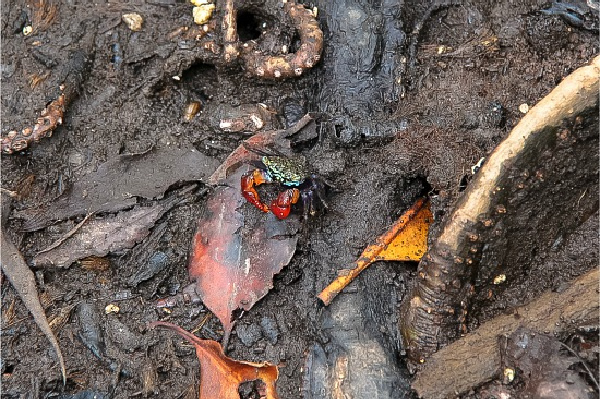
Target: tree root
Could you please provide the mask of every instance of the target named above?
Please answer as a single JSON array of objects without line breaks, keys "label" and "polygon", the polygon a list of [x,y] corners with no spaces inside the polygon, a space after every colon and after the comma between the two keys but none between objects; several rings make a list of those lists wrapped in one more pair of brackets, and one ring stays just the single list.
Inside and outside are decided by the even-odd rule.
[{"label": "tree root", "polygon": [[494,378],[501,376],[501,350],[498,337],[510,335],[520,327],[549,334],[558,334],[581,323],[598,324],[599,307],[597,290],[599,274],[598,270],[593,270],[577,279],[562,293],[548,292],[529,304],[514,310],[512,314],[499,316],[483,324],[476,330],[450,345],[445,347],[430,357],[424,367],[418,374],[412,386],[422,398],[437,398],[454,397]]},{"label": "tree root", "polygon": [[[447,216],[418,268],[418,281],[403,305],[400,320],[400,328],[411,367],[421,364],[433,353],[466,332],[467,317],[470,311],[470,302],[476,295],[479,304],[492,299],[513,281],[526,278],[528,268],[534,252],[548,249],[557,238],[570,233],[598,209],[598,98],[600,67],[600,57],[596,57],[590,65],[579,68],[534,107],[494,151],[465,191],[452,212]],[[505,277],[506,284],[496,284],[494,279],[499,276]]]}]

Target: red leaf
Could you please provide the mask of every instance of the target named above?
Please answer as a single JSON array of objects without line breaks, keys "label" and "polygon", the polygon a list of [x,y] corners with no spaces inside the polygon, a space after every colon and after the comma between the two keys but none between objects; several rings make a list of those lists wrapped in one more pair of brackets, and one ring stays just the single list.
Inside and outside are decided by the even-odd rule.
[{"label": "red leaf", "polygon": [[[240,180],[243,173],[249,170],[249,166],[243,166],[225,180],[222,185],[217,187],[207,200],[205,212],[199,221],[193,244],[189,268],[190,279],[195,281],[197,293],[201,296],[204,304],[222,321],[227,338],[233,326],[232,312],[237,309],[248,310],[272,288],[272,278],[289,262],[295,251],[297,242],[295,235],[299,226],[299,219],[293,215],[284,220],[279,220],[271,213],[264,214],[257,210],[241,196]],[[258,212],[255,224],[250,220],[246,220],[240,211],[242,206],[249,206],[249,211]]]}]

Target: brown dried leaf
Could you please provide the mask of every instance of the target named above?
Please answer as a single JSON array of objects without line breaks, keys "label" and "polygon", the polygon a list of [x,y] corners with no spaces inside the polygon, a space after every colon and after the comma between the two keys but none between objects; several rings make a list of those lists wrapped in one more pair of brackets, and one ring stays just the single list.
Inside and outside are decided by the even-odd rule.
[{"label": "brown dried leaf", "polygon": [[57,199],[49,203],[13,212],[14,218],[23,220],[22,231],[33,231],[43,228],[60,220],[64,220],[89,213],[104,212],[115,212],[129,208],[136,203],[136,197],[150,199],[161,198],[170,185],[183,181],[202,181],[216,169],[217,161],[196,151],[172,149],[158,149],[141,154],[131,154],[121,155],[99,166],[96,172],[90,173],[75,181],[72,187]]},{"label": "brown dried leaf", "polygon": [[41,252],[34,257],[33,262],[36,266],[49,265],[63,267],[67,267],[77,260],[92,257],[102,258],[111,252],[131,248],[145,238],[158,219],[168,211],[179,200],[176,198],[170,198],[165,201],[156,202],[154,206],[137,206],[133,210],[102,218],[91,220],[81,226],[78,231],[59,245],[47,251]]},{"label": "brown dried leaf", "polygon": [[266,363],[258,363],[234,360],[226,356],[220,344],[210,340],[203,340],[171,323],[157,321],[150,324],[150,327],[161,326],[176,332],[195,346],[197,356],[201,364],[200,385],[200,399],[239,399],[238,389],[240,384],[249,381],[260,379],[265,385],[265,399],[278,399],[275,384],[279,374],[277,366]]},{"label": "brown dried leaf", "polygon": [[66,383],[66,371],[63,356],[59,344],[48,323],[46,316],[39,299],[34,274],[29,268],[20,252],[12,242],[6,237],[6,233],[3,230],[0,235],[1,243],[1,268],[3,272],[9,280],[26,307],[31,313],[36,324],[48,339],[57,355],[60,369],[62,374],[63,384]]}]

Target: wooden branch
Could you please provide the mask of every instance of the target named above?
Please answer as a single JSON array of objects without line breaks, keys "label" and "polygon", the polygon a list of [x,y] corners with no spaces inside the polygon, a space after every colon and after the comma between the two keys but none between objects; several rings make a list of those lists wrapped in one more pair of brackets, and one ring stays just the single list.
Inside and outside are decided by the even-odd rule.
[{"label": "wooden branch", "polygon": [[599,323],[598,280],[600,271],[594,270],[577,279],[562,293],[548,292],[529,304],[518,308],[512,314],[499,316],[483,324],[475,331],[439,351],[430,357],[424,367],[418,374],[412,386],[422,398],[439,398],[454,397],[501,375],[501,367],[500,350],[498,336],[511,334],[521,327],[550,334],[558,334],[580,323],[595,324]]}]

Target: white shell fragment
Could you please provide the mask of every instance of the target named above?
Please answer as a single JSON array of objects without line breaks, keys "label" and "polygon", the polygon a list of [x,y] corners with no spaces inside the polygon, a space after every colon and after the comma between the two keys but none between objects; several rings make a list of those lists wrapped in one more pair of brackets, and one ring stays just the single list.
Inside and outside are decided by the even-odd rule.
[{"label": "white shell fragment", "polygon": [[254,114],[251,114],[250,117],[256,129],[262,129],[262,128],[264,125],[263,119]]},{"label": "white shell fragment", "polygon": [[26,36],[32,33],[33,31],[33,30],[32,26],[28,26],[30,25],[26,26],[25,26],[22,31],[24,36]]},{"label": "white shell fragment", "polygon": [[511,368],[505,368],[504,371],[504,376],[505,380],[509,383],[513,381],[515,377],[515,370]]},{"label": "white shell fragment", "polygon": [[193,7],[193,14],[194,22],[199,25],[205,24],[212,16],[215,6],[214,4],[201,4],[203,5]]},{"label": "white shell fragment", "polygon": [[126,14],[122,15],[122,17],[123,22],[125,22],[130,30],[135,32],[143,30],[142,29],[143,19],[141,15],[137,14]]},{"label": "white shell fragment", "polygon": [[201,6],[209,3],[208,0],[190,0],[190,3],[194,5],[195,6]]},{"label": "white shell fragment", "polygon": [[505,274],[501,274],[499,275],[494,277],[493,282],[494,285],[498,285],[504,283],[506,280],[506,276]]}]

